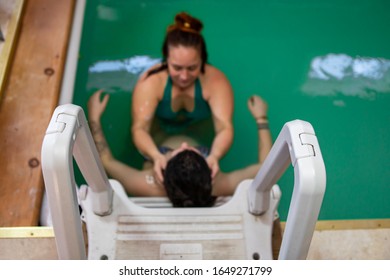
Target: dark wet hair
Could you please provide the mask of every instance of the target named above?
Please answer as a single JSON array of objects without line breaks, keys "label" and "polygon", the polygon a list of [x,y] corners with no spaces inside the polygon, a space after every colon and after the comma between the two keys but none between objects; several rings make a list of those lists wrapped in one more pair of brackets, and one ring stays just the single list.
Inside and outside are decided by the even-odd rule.
[{"label": "dark wet hair", "polygon": [[174,207],[209,207],[214,204],[216,197],[212,196],[211,172],[203,156],[191,150],[184,150],[176,155],[168,161],[164,174],[164,183],[167,193],[167,195]]},{"label": "dark wet hair", "polygon": [[205,65],[207,62],[208,57],[205,40],[204,39],[200,32],[203,28],[203,25],[201,21],[184,12],[181,12],[175,16],[175,23],[169,26],[168,26],[166,35],[163,43],[162,50],[163,57],[161,66],[148,72],[147,76],[152,75],[161,71],[167,69],[167,60],[170,46],[179,46],[192,47],[197,48],[200,52],[201,57],[202,61],[201,68],[201,72],[204,73],[205,71]]}]

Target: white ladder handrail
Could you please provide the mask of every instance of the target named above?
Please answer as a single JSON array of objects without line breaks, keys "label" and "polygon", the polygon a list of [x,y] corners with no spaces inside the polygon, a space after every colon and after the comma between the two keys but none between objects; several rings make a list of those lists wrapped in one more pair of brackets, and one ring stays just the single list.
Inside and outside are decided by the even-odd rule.
[{"label": "white ladder handrail", "polygon": [[44,138],[41,154],[42,160],[42,167],[44,178],[46,191],[51,212],[58,253],[60,259],[86,259],[86,254],[77,199],[76,186],[74,175],[73,162],[73,155],[85,179],[90,187],[89,191],[94,195],[94,213],[98,215],[106,215],[112,212],[112,200],[113,192],[95,146],[82,108],[78,106],[69,104],[57,107],[53,114]]},{"label": "white ladder handrail", "polygon": [[256,215],[260,215],[269,209],[269,196],[272,186],[276,183],[286,170],[291,162],[294,169],[294,187],[279,256],[279,259],[305,259],[307,255],[324,196],[326,183],[326,176],[325,167],[317,138],[310,123],[300,120],[297,120],[286,123],[283,127],[271,150],[257,175],[254,180],[248,194],[250,212]]}]

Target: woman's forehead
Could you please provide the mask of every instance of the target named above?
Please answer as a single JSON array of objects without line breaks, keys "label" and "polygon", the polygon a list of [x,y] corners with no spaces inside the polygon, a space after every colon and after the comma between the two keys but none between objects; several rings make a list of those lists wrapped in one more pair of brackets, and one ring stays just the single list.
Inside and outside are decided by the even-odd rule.
[{"label": "woman's forehead", "polygon": [[199,51],[196,48],[192,47],[176,46],[178,47],[170,47],[169,50],[169,54],[168,59],[170,63],[181,65],[190,65],[196,63],[198,63],[201,59]]}]

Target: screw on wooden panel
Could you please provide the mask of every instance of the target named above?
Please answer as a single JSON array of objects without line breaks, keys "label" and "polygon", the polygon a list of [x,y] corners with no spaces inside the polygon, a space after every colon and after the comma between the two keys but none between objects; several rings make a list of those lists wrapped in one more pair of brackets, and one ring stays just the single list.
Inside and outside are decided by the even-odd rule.
[{"label": "screw on wooden panel", "polygon": [[254,252],[252,258],[255,260],[259,260],[260,258],[260,257],[259,253],[255,252],[255,254]]},{"label": "screw on wooden panel", "polygon": [[45,68],[44,71],[45,75],[50,76],[52,76],[54,73],[55,72],[53,68]]},{"label": "screw on wooden panel", "polygon": [[28,161],[28,165],[32,168],[35,168],[39,166],[40,163],[38,159],[36,158],[32,158]]}]

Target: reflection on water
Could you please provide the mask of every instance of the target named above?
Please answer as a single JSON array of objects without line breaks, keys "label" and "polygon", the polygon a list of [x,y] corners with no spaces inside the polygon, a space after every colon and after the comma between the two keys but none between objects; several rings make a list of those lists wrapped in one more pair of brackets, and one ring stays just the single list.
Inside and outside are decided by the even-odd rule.
[{"label": "reflection on water", "polygon": [[307,79],[301,90],[309,95],[316,96],[334,96],[338,95],[349,96],[354,96],[370,100],[375,100],[377,93],[390,93],[390,60],[382,58],[358,57],[352,57],[345,54],[327,54],[329,55],[316,57],[312,59]]},{"label": "reflection on water", "polygon": [[140,55],[121,60],[109,61],[98,61],[89,67],[87,90],[103,88],[108,92],[113,92],[118,90],[123,91],[132,91],[139,76],[148,69],[162,60],[158,58],[154,58],[144,55]]}]

